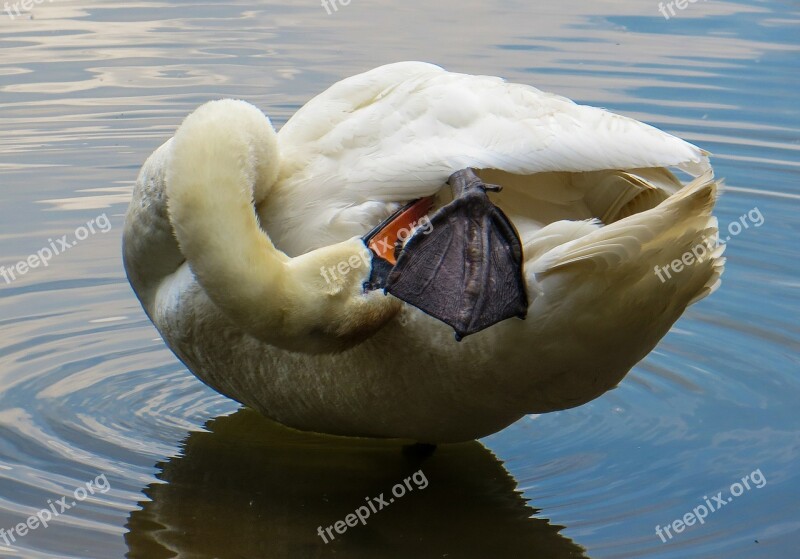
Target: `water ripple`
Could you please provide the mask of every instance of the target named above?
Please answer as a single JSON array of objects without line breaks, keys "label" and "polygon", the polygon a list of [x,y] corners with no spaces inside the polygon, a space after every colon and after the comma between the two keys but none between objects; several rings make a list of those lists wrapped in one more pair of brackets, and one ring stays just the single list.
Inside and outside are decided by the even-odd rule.
[{"label": "water ripple", "polygon": [[[90,238],[50,264],[0,288],[0,524],[6,530],[103,473],[111,486],[10,545],[0,540],[0,556],[30,559],[96,557],[307,557],[333,553],[353,557],[407,557],[413,553],[473,557],[499,556],[705,558],[790,557],[798,540],[800,428],[795,402],[800,398],[798,310],[798,130],[797,5],[778,1],[693,3],[667,22],[655,2],[566,0],[556,6],[514,1],[352,2],[329,16],[319,4],[191,3],[143,0],[133,4],[63,1],[36,4],[32,12],[12,20],[1,14],[0,107],[4,116],[0,137],[0,264],[13,263],[104,211],[114,223],[110,234]],[[723,227],[757,206],[765,222],[728,241],[726,278],[720,291],[691,309],[653,353],[637,366],[617,389],[578,409],[527,418],[479,443],[440,448],[429,462],[403,462],[390,443],[336,440],[282,429],[214,393],[191,376],[165,346],[141,310],[123,276],[119,252],[122,218],[138,168],[193,107],[206,100],[231,95],[262,106],[279,125],[321,88],[346,75],[399,59],[425,59],[462,71],[500,75],[633,116],[679,134],[713,152],[716,171],[729,185],[716,210]],[[332,521],[414,465],[430,474],[430,490],[334,547],[320,548],[315,526]],[[768,481],[664,544],[654,526],[665,526],[759,467]]]}]

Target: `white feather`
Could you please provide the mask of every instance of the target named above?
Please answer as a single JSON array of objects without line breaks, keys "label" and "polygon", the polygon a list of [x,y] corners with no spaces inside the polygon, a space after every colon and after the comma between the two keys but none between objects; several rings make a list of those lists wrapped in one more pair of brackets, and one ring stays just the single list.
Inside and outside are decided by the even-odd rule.
[{"label": "white feather", "polygon": [[[497,78],[448,73],[430,64],[408,62],[385,66],[337,83],[298,111],[277,135],[262,113],[247,103],[228,100],[204,105],[187,118],[174,137],[147,160],[139,176],[124,228],[124,259],[128,277],[149,316],[180,359],[208,385],[290,426],[335,434],[410,438],[426,442],[450,442],[488,435],[528,413],[541,413],[580,405],[612,388],[654,347],[687,306],[717,289],[724,264],[720,247],[663,281],[657,273],[715,235],[717,224],[711,214],[718,188],[703,150],[645,124]],[[474,166],[485,181],[501,184],[505,190],[492,196],[520,231],[529,304],[527,320],[507,319],[456,344],[448,326],[390,296],[362,290],[369,271],[360,237],[404,201],[437,193],[439,205],[449,200],[445,183],[452,171]],[[700,175],[686,186],[666,169],[672,165]],[[333,281],[319,273],[348,265]]]},{"label": "white feather", "polygon": [[451,73],[429,63],[405,62],[385,66],[342,81],[308,102],[280,129],[279,136],[284,164],[273,202],[262,214],[275,243],[290,254],[298,254],[359,234],[394,209],[394,205],[380,208],[368,204],[402,202],[438,192],[453,172],[468,167],[499,170],[523,176],[550,171],[577,172],[674,166],[698,175],[709,168],[707,154],[692,144],[640,122],[594,107],[584,106],[526,85],[507,83],[499,78]]}]

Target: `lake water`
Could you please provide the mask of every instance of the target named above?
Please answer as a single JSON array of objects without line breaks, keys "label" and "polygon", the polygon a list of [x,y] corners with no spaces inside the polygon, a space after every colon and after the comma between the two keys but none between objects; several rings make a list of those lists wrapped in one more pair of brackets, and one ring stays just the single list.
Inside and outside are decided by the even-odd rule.
[{"label": "lake water", "polygon": [[[789,558],[800,548],[800,363],[798,229],[800,211],[799,6],[787,1],[701,2],[664,6],[665,18],[655,0],[526,2],[339,0],[330,13],[318,2],[214,3],[140,0],[134,3],[56,0],[36,2],[9,1],[0,23],[0,264],[8,267],[46,248],[60,253],[63,234],[78,244],[10,281],[0,278],[0,527],[16,539],[0,542],[1,558],[139,558],[396,557]],[[499,75],[647,121],[713,151],[715,168],[729,185],[717,208],[723,236],[729,236],[727,269],[721,290],[689,310],[652,354],[636,367],[617,389],[578,409],[525,419],[478,443],[441,447],[432,457],[402,456],[394,443],[334,439],[288,432],[203,387],[167,350],[128,287],[119,255],[123,216],[139,166],[190,110],[208,99],[234,96],[256,103],[280,126],[306,100],[338,79],[384,63],[406,59],[428,60],[458,71]],[[326,545],[317,533],[420,469],[428,482]],[[690,526],[659,537],[655,526],[666,527],[706,503],[717,510]],[[745,215],[764,217],[760,226],[727,229]],[[39,512],[40,520],[14,528]]]}]

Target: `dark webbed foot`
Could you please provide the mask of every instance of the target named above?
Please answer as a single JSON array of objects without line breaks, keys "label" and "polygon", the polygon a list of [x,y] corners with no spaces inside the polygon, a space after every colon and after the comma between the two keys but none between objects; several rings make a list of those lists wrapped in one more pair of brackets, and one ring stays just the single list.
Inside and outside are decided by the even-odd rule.
[{"label": "dark webbed foot", "polygon": [[457,340],[511,317],[525,318],[528,302],[522,267],[522,247],[516,230],[504,213],[489,200],[486,190],[498,191],[500,187],[484,184],[470,168],[454,173],[448,181],[453,190],[454,200],[431,216],[431,227],[424,232],[417,231],[406,243],[386,279],[386,291],[453,327]]}]

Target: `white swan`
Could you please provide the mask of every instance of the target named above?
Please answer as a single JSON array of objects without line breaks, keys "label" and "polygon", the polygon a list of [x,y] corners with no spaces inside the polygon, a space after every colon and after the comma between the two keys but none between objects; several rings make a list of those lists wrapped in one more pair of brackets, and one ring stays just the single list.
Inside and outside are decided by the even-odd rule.
[{"label": "white swan", "polygon": [[[136,185],[124,230],[124,260],[129,280],[148,315],[176,355],[207,385],[291,427],[333,434],[405,438],[431,443],[463,441],[496,432],[526,414],[559,410],[583,404],[615,386],[660,340],[688,306],[717,288],[724,261],[718,248],[662,281],[655,270],[680,258],[716,233],[716,219],[710,216],[717,192],[705,151],[640,122],[497,78],[450,73],[430,64],[406,62],[384,66],[339,82],[301,108],[276,135],[268,119],[255,106],[226,99],[201,105],[145,163]],[[527,319],[506,319],[457,343],[449,326],[380,290],[364,291],[375,257],[366,255],[363,236],[407,201],[434,195],[436,207],[451,200],[446,183],[453,172],[470,167],[505,190],[491,196],[517,228],[522,242],[528,305]],[[684,186],[666,167],[677,167],[697,177]]]}]

